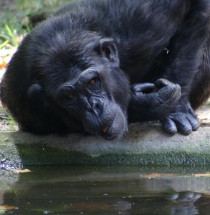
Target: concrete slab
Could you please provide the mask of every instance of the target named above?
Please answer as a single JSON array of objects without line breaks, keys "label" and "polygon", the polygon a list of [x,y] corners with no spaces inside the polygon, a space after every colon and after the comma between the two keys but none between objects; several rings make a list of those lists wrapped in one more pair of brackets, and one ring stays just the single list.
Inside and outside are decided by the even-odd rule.
[{"label": "concrete slab", "polygon": [[129,133],[122,140],[107,141],[102,138],[93,136],[85,136],[78,134],[73,134],[68,136],[60,137],[55,135],[43,136],[38,136],[27,133],[17,132],[0,132],[0,159],[3,165],[14,165],[14,168],[22,165],[57,165],[72,164],[95,165],[179,165],[210,165],[210,127],[202,126],[198,131],[186,136],[178,134],[171,136],[164,134],[159,125],[137,124],[130,125]]}]

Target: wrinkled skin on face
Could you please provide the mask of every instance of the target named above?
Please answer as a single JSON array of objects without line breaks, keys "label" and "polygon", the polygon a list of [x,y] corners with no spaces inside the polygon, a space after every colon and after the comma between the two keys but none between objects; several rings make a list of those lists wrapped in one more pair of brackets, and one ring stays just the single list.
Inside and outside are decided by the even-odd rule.
[{"label": "wrinkled skin on face", "polygon": [[[84,71],[74,80],[63,84],[58,88],[54,99],[58,106],[65,110],[70,116],[74,114],[82,124],[87,132],[103,136],[108,139],[113,139],[117,137],[122,136],[127,129],[127,116],[125,107],[122,106],[122,103],[116,103],[117,98],[114,95],[114,93],[119,93],[111,91],[113,90],[109,85],[105,85],[106,82],[113,82],[108,77],[104,76],[104,73],[107,72],[107,68],[99,67],[91,67]],[[66,118],[65,121],[68,127],[68,122],[70,119]]]}]

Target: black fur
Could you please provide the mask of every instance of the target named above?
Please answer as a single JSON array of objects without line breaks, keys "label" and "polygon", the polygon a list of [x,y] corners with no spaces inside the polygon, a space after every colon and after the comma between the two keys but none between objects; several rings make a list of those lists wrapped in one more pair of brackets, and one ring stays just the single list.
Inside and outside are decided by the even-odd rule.
[{"label": "black fur", "polygon": [[[97,0],[84,0],[72,3],[56,12],[54,16],[40,24],[25,38],[10,63],[2,83],[2,101],[8,108],[20,125],[23,130],[41,134],[50,133],[87,132],[101,135],[108,139],[112,139],[122,135],[127,129],[127,117],[129,122],[159,119],[162,123],[164,130],[170,133],[180,132],[186,134],[198,129],[198,121],[191,106],[197,108],[207,99],[210,93],[209,36],[210,5],[209,0]],[[89,83],[95,83],[94,87]]]}]

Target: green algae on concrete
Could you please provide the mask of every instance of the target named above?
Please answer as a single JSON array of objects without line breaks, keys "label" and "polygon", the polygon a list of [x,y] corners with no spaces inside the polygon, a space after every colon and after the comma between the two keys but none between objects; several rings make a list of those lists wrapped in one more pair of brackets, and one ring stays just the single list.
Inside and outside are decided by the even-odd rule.
[{"label": "green algae on concrete", "polygon": [[8,132],[0,133],[0,159],[4,157],[26,165],[61,165],[68,164],[103,165],[120,165],[124,164],[129,165],[210,165],[210,127],[201,127],[198,131],[186,136],[178,134],[170,136],[163,133],[158,125],[134,124],[130,126],[129,132],[122,140],[108,141],[100,137],[90,136],[85,136],[78,134],[74,134],[61,137],[55,135],[43,136],[38,136],[20,132]]}]

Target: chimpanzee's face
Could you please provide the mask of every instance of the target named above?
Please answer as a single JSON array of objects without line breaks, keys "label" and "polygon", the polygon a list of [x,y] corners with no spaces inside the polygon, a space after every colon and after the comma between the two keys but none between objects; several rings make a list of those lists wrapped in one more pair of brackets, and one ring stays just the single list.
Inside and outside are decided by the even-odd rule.
[{"label": "chimpanzee's face", "polygon": [[[109,72],[102,67],[90,67],[84,71],[78,76],[74,79],[66,82],[59,86],[56,92],[55,100],[60,107],[66,110],[69,114],[69,118],[70,119],[66,118],[66,122],[68,126],[68,120],[71,120],[71,115],[75,115],[73,116],[80,121],[81,121],[86,131],[103,136],[108,139],[112,139],[117,137],[123,134],[127,128],[126,108],[121,106],[122,104],[118,103],[121,98],[115,98],[115,94],[119,92],[113,92],[113,87],[108,85],[105,83],[114,84],[115,82],[108,77],[104,77],[104,73]],[[118,96],[122,97],[125,95],[120,95]]]}]

